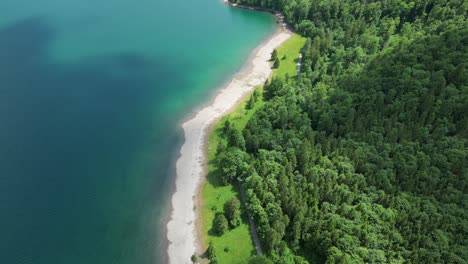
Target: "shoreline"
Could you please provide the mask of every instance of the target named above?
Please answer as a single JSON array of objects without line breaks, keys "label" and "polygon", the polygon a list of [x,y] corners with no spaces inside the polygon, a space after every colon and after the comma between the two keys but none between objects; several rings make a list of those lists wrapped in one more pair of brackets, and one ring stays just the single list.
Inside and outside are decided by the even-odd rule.
[{"label": "shoreline", "polygon": [[206,143],[213,127],[220,118],[230,112],[249,94],[258,86],[262,84],[271,75],[272,71],[269,60],[272,51],[290,37],[292,33],[283,27],[279,26],[277,31],[270,37],[256,48],[246,62],[222,88],[218,90],[214,98],[208,104],[197,111],[188,120],[183,122],[182,126],[185,138],[180,150],[176,165],[176,175],[174,192],[170,200],[171,213],[166,227],[168,246],[167,251],[169,262],[174,264],[185,263],[191,263],[190,257],[195,253],[201,254],[204,247],[199,228],[201,202],[199,196],[206,174]]}]

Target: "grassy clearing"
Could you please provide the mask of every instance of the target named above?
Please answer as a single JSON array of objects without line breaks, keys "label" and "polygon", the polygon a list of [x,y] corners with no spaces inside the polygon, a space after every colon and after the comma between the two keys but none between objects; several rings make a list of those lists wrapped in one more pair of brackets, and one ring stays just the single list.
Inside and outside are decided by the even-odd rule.
[{"label": "grassy clearing", "polygon": [[295,34],[281,45],[277,50],[278,54],[278,58],[280,59],[280,65],[278,69],[275,69],[274,74],[277,76],[285,76],[287,73],[291,77],[297,76],[297,66],[299,53],[301,49],[305,44],[306,38],[296,34]]},{"label": "grassy clearing", "polygon": [[[261,95],[252,109],[246,111],[245,107],[247,100],[241,103],[234,112],[223,117],[214,127],[208,141],[208,173],[207,178],[202,188],[202,203],[201,207],[203,239],[206,246],[211,240],[216,251],[219,263],[226,264],[244,264],[249,257],[256,254],[249,227],[247,217],[244,211],[242,213],[243,222],[240,226],[227,232],[221,236],[217,236],[212,230],[212,225],[215,214],[223,211],[223,207],[227,200],[235,196],[240,197],[237,188],[231,185],[227,186],[222,185],[220,172],[218,171],[216,151],[219,144],[222,143],[226,144],[226,140],[222,135],[222,128],[226,120],[229,120],[238,130],[242,131],[253,114],[265,104]],[[294,35],[277,50],[281,60],[280,67],[274,70],[274,75],[284,76],[287,72],[291,77],[296,76],[297,59],[299,52],[306,40],[298,35]],[[259,86],[260,95],[264,90]],[[287,59],[282,59],[285,54]]]},{"label": "grassy clearing", "polygon": [[[240,104],[234,112],[222,118],[215,126],[210,136],[208,143],[208,175],[202,190],[202,220],[204,239],[205,245],[212,241],[217,253],[218,258],[220,263],[245,263],[247,258],[255,253],[254,245],[251,237],[247,218],[245,212],[242,212],[243,223],[238,227],[229,231],[220,237],[213,233],[211,229],[213,220],[216,212],[222,212],[225,202],[236,195],[240,199],[237,188],[231,185],[226,186],[222,185],[220,173],[217,169],[217,161],[216,154],[217,146],[221,143],[226,144],[226,140],[222,135],[222,128],[226,120],[229,120],[237,129],[242,130],[256,110],[262,107],[264,103],[261,96],[252,109],[246,111],[245,107],[246,101]],[[225,252],[225,248],[228,248],[228,252]]]}]

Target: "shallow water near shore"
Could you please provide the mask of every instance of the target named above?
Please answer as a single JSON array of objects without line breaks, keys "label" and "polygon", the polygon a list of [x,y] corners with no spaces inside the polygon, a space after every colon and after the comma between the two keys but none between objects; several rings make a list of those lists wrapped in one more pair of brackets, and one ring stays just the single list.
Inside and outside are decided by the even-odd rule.
[{"label": "shallow water near shore", "polygon": [[166,263],[165,228],[173,184],[173,162],[182,138],[180,124],[198,106],[208,102],[216,89],[240,68],[252,50],[276,29],[274,18],[269,14],[230,8],[218,0],[185,1],[181,0],[141,0],[137,1],[83,0],[5,0],[0,2],[0,257],[2,263],[28,264],[83,263]]}]

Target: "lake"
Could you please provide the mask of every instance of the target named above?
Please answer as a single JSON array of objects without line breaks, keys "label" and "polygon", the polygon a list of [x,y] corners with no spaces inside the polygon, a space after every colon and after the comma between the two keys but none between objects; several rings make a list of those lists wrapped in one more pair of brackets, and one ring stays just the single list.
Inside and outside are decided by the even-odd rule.
[{"label": "lake", "polygon": [[165,228],[170,208],[169,200],[174,187],[174,163],[183,140],[180,123],[196,109],[209,102],[216,90],[245,63],[251,51],[276,30],[275,19],[269,14],[230,8],[220,0],[185,1],[181,0],[1,0],[0,8],[0,261],[7,264],[150,263],[165,263],[167,246]]}]

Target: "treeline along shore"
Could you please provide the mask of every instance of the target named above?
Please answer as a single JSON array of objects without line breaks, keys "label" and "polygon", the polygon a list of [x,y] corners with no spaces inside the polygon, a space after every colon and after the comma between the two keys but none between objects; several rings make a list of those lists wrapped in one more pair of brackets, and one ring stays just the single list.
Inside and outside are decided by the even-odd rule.
[{"label": "treeline along shore", "polygon": [[[201,190],[201,232],[205,246],[192,261],[222,263],[467,263],[468,189],[468,4],[462,0],[323,1],[313,0],[270,1],[266,0],[237,0],[233,6],[285,14],[284,19],[301,37],[291,38],[270,55],[270,66],[275,68],[273,76],[254,92],[237,110],[221,120],[215,127],[208,141],[208,177]],[[250,214],[261,249],[255,251],[246,211]],[[245,203],[239,194],[240,188],[245,194]],[[296,76],[298,62],[302,73]]]},{"label": "treeline along shore", "polygon": [[182,124],[185,140],[180,151],[180,156],[176,164],[176,190],[172,197],[172,209],[171,218],[167,226],[167,237],[169,242],[168,253],[170,263],[191,263],[191,257],[197,252],[201,251],[204,246],[202,239],[196,239],[196,216],[199,212],[196,199],[197,191],[206,171],[206,143],[213,125],[224,115],[230,112],[248,94],[252,92],[254,88],[262,84],[270,76],[271,70],[269,59],[272,51],[292,35],[289,31],[279,28],[277,32],[257,48],[254,54],[241,71],[224,87],[218,93],[210,105],[200,110],[190,119]]}]

